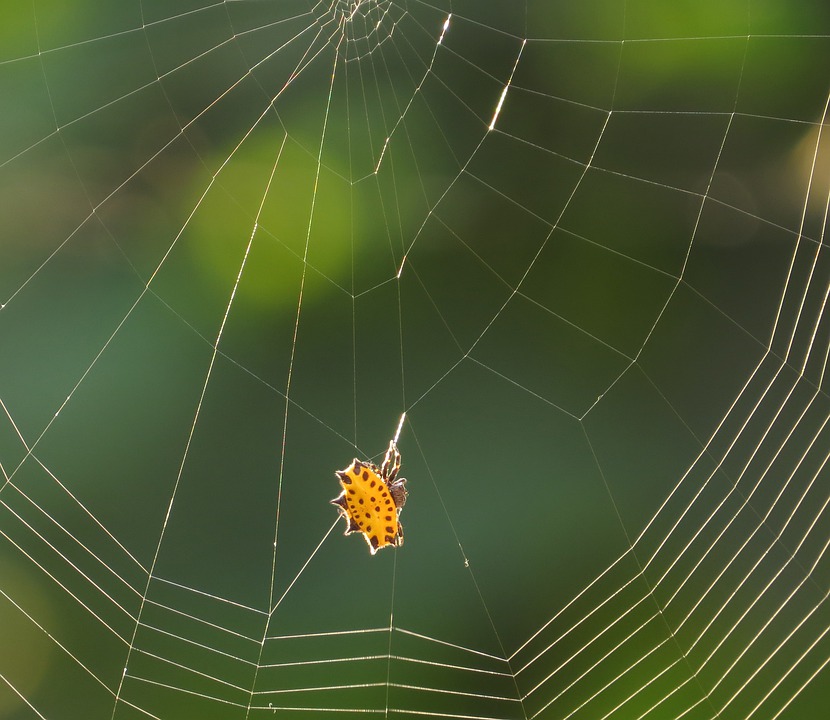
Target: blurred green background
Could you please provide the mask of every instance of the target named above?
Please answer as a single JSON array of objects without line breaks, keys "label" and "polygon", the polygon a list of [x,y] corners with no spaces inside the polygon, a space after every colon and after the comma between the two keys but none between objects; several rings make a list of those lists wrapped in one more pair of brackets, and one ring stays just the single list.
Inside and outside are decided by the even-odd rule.
[{"label": "blurred green background", "polygon": [[[384,715],[489,718],[801,718],[827,715],[828,610],[826,432],[826,209],[830,186],[827,103],[830,86],[830,10],[825,2],[517,2],[267,2],[39,0],[0,9],[0,464],[0,718],[231,718]],[[371,557],[360,537],[345,538],[329,500],[340,492],[333,473],[357,457],[379,462],[403,412],[407,412],[399,443],[409,490],[405,547]]]}]

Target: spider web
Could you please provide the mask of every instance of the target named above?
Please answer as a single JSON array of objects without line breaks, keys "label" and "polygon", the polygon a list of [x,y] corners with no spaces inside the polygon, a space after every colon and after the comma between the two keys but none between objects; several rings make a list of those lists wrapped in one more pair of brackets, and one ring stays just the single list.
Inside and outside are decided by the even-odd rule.
[{"label": "spider web", "polygon": [[[229,718],[341,716],[468,718],[797,718],[827,713],[828,579],[828,265],[830,16],[822,3],[747,2],[666,4],[619,0],[573,3],[207,0],[100,2],[37,0],[2,10],[0,153],[0,718]],[[404,412],[399,443],[411,498],[402,516],[407,544],[371,557],[327,502],[340,491],[333,473],[356,457],[379,462]]]}]

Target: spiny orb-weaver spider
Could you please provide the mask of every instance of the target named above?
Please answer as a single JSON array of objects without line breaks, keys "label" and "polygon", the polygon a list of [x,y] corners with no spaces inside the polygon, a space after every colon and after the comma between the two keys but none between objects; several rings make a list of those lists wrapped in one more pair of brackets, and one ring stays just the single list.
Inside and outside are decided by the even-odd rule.
[{"label": "spiny orb-weaver spider", "polygon": [[406,501],[405,478],[397,478],[401,465],[401,456],[393,439],[390,443],[380,468],[370,462],[363,462],[355,458],[350,466],[336,474],[343,489],[342,493],[330,502],[338,507],[347,524],[345,536],[358,531],[364,535],[372,555],[379,549],[387,546],[400,547],[403,543],[403,529],[398,517]]}]

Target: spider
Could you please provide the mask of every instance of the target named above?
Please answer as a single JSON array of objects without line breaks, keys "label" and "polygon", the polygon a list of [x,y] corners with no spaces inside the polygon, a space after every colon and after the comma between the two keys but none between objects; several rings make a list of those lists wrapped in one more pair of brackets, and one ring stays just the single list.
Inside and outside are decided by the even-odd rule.
[{"label": "spider", "polygon": [[378,549],[388,546],[400,547],[403,543],[403,529],[398,517],[407,497],[404,478],[397,478],[401,465],[401,456],[393,439],[389,445],[380,468],[370,462],[363,462],[355,458],[350,466],[336,474],[343,489],[342,493],[330,502],[338,507],[347,524],[345,536],[357,531],[363,534],[369,546],[370,553],[374,555]]}]

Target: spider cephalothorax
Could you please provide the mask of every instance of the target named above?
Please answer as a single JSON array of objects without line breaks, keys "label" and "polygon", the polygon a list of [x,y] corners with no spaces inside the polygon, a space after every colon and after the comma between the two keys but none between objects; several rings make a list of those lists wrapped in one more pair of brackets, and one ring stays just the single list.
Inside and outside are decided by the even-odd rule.
[{"label": "spider cephalothorax", "polygon": [[344,492],[330,502],[337,505],[347,523],[346,535],[356,532],[362,533],[368,543],[371,554],[386,546],[400,547],[403,543],[403,529],[398,517],[407,497],[404,478],[397,479],[401,464],[401,458],[394,441],[391,441],[380,469],[372,463],[354,459],[349,467],[336,473]]}]

